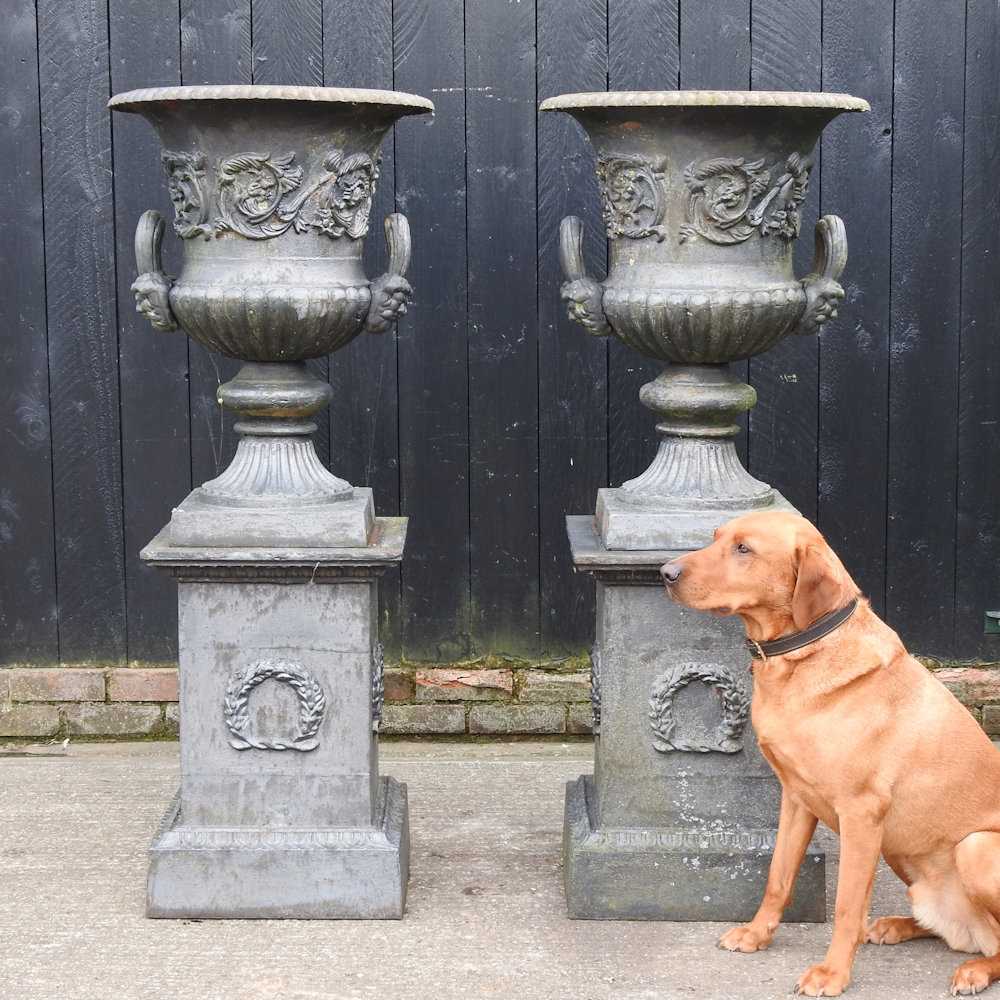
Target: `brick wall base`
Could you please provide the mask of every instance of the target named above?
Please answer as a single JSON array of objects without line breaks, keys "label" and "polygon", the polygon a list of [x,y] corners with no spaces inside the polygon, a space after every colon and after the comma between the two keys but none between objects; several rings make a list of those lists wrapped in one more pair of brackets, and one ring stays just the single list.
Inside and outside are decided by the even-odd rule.
[{"label": "brick wall base", "polygon": [[[435,666],[405,663],[385,667],[385,702],[381,732],[385,736],[587,735],[591,733],[589,662],[585,657],[538,663],[489,658],[467,663]],[[81,666],[0,668],[0,739],[125,738],[171,739],[178,735],[177,668],[141,666],[108,668]],[[922,658],[922,662],[958,697],[991,736],[1000,736],[1000,663],[954,664]]]}]

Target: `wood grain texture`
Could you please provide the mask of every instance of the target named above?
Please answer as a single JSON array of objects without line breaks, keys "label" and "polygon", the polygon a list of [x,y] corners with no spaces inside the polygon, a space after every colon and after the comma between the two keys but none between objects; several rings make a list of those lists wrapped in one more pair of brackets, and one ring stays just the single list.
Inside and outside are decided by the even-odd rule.
[{"label": "wood grain texture", "polygon": [[[680,11],[680,88],[687,89],[748,90],[750,86],[751,58],[751,0],[715,0],[710,3],[682,3]],[[742,413],[739,418],[740,432],[736,440],[737,450],[744,465],[748,465],[748,416]],[[749,382],[749,361],[731,362],[730,371],[744,382]]]},{"label": "wood grain texture", "polygon": [[4,569],[0,574],[0,663],[23,661],[55,662],[58,658],[57,612],[53,523],[45,282],[45,257],[35,11],[33,0],[17,0],[8,8],[0,41],[0,92],[4,93],[0,127],[6,166],[0,178],[0,268],[5,285],[0,300],[0,406],[4,414],[4,430],[0,439],[0,556]]},{"label": "wood grain texture", "polygon": [[819,338],[819,455],[817,522],[879,614],[884,611],[884,598],[890,297],[893,52],[893,19],[891,6],[875,0],[823,0],[823,81],[825,90],[850,92],[866,98],[873,108],[869,114],[840,116],[824,132],[822,166],[822,210],[843,217],[850,245],[848,266],[841,280],[846,293],[839,320],[825,327]]},{"label": "wood grain texture", "polygon": [[961,270],[964,48],[964,6],[942,5],[931,31],[921,9],[901,1],[895,11],[895,80],[892,209],[892,310],[890,352],[887,563],[887,616],[908,646],[930,653],[949,649],[953,630],[955,584],[956,446]]},{"label": "wood grain texture", "polygon": [[[400,513],[397,357],[397,330],[377,336],[363,335],[329,358],[329,376],[334,392],[329,412],[331,464],[335,472],[355,484],[372,487],[378,513],[386,516]],[[329,86],[393,89],[393,67],[392,0],[323,0],[324,83]],[[389,133],[382,145],[381,175],[373,204],[371,229],[365,247],[365,269],[370,278],[382,274],[388,262],[381,221],[395,209],[394,132]],[[394,567],[380,579],[381,637],[388,658],[397,658],[401,650],[400,619],[400,570]]]},{"label": "wood grain texture", "polygon": [[536,177],[535,0],[507,4],[488,0],[466,0],[466,121],[468,201],[470,464],[470,526],[473,633],[479,649],[522,655],[537,654],[539,626],[538,559],[538,401],[536,229]]},{"label": "wood grain texture", "polygon": [[126,652],[121,468],[114,262],[114,235],[111,140],[107,101],[109,97],[109,63],[106,9],[82,0],[41,0],[37,7],[46,251],[46,277],[57,588],[59,600],[59,652],[63,662],[99,658],[123,663]]},{"label": "wood grain texture", "polygon": [[[749,415],[749,468],[753,475],[777,488],[804,516],[815,520],[817,484],[816,454],[817,442],[818,343],[814,337],[789,337],[764,355],[749,360],[750,382],[758,392],[758,403]],[[821,0],[753,0],[751,34],[752,43],[751,82],[754,90],[784,90],[817,91],[821,89]],[[809,192],[801,212],[801,234],[795,249],[795,274],[801,277],[809,272],[812,261],[812,235],[818,214],[820,190],[820,149],[817,145]]]},{"label": "wood grain texture", "polygon": [[[566,114],[539,114],[538,127],[537,174],[538,193],[539,451],[539,539],[541,619],[541,647],[549,656],[579,651],[581,639],[594,628],[594,587],[590,578],[573,573],[564,516],[594,510],[596,490],[607,482],[607,340],[590,336],[578,325],[569,321],[558,291],[563,278],[558,257],[558,235],[561,218],[574,213],[585,223],[585,249],[592,274],[602,278],[606,270],[607,247],[594,168],[594,154],[580,126]],[[538,0],[538,100],[564,92],[602,90],[607,84],[606,0],[578,3],[565,0]]]},{"label": "wood grain texture", "polygon": [[[680,64],[679,41],[679,0],[608,0],[608,90],[669,90],[678,88]],[[664,365],[637,353],[614,338],[609,344],[608,426],[609,482],[613,487],[641,473],[649,464],[656,453],[658,438],[655,430],[656,416],[638,401],[640,386],[661,374]]]},{"label": "wood grain texture", "polygon": [[393,20],[395,87],[432,98],[437,109],[433,121],[413,120],[398,125],[395,146],[396,202],[409,219],[414,238],[414,255],[409,277],[415,290],[415,305],[398,328],[400,490],[402,512],[410,517],[407,549],[402,568],[402,626],[407,657],[446,661],[470,654],[469,479],[469,431],[468,420],[465,99],[463,8],[461,0],[395,0]]},{"label": "wood grain texture", "polygon": [[[186,85],[251,82],[251,0],[180,0],[181,81]],[[234,418],[221,408],[216,399],[217,387],[234,376],[240,367],[239,362],[215,354],[196,342],[189,340],[191,471],[192,484],[197,486],[214,477],[228,465],[235,451],[237,438],[233,428]]]},{"label": "wood grain texture", "polygon": [[[168,219],[173,215],[160,160],[161,145],[152,127],[138,116],[117,114],[111,117],[115,176],[115,237],[121,408],[122,459],[128,659],[164,662],[176,658],[177,595],[175,581],[139,560],[139,551],[169,520],[172,508],[190,491],[190,429],[187,337],[181,332],[159,333],[136,313],[130,285],[137,275],[133,246],[136,221],[146,209],[155,208]],[[109,15],[112,93],[148,86],[173,85],[180,83],[178,17],[176,0],[110,0]],[[168,229],[173,257],[180,251]]]},{"label": "wood grain texture", "polygon": [[1000,610],[1000,339],[997,335],[998,293],[1000,274],[1000,197],[996,183],[1000,172],[1000,119],[996,81],[1000,80],[1000,5],[994,0],[968,0],[965,51],[962,266],[961,281],[961,348],[958,411],[958,472],[954,654],[1000,659],[1000,638],[983,636],[985,610]]}]

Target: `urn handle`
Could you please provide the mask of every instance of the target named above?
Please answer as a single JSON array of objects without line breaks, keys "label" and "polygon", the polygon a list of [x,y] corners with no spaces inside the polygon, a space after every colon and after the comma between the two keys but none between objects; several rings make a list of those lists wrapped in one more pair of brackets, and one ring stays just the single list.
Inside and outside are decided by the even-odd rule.
[{"label": "urn handle", "polygon": [[169,331],[179,329],[169,303],[169,292],[174,280],[162,271],[161,246],[165,224],[160,212],[148,210],[140,217],[135,234],[135,253],[138,276],[131,286],[136,302],[136,311],[148,319],[156,330]]},{"label": "urn handle", "polygon": [[806,295],[806,307],[797,332],[802,335],[816,335],[824,323],[836,317],[840,301],[844,298],[844,290],[837,280],[842,273],[847,262],[848,248],[845,223],[836,215],[824,215],[815,225],[815,253],[812,271],[801,282]]},{"label": "urn handle", "polygon": [[570,320],[580,323],[593,336],[608,336],[613,332],[603,309],[603,286],[587,274],[583,254],[583,223],[577,216],[567,216],[561,222],[559,234],[559,254],[561,264],[566,280],[561,287],[560,293],[567,306],[567,312]]},{"label": "urn handle", "polygon": [[389,330],[407,310],[407,306],[412,298],[412,287],[404,277],[410,263],[412,246],[408,219],[401,213],[393,213],[386,217],[384,225],[385,235],[389,256],[389,264],[387,272],[372,281],[370,286],[371,300],[365,326],[368,332],[381,334]]}]

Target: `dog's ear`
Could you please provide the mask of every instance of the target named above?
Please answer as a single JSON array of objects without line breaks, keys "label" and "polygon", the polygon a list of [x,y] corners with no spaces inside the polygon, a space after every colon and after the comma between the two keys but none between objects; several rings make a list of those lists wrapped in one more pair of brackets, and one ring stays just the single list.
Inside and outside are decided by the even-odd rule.
[{"label": "dog's ear", "polygon": [[802,630],[824,615],[839,609],[850,599],[850,592],[856,589],[839,560],[825,544],[811,542],[803,547],[798,554],[797,577],[792,599],[792,618],[797,629]]}]

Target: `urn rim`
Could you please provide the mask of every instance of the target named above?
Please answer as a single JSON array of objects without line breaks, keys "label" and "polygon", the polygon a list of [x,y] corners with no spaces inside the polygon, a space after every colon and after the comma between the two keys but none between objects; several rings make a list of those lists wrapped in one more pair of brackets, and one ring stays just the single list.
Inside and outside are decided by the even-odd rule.
[{"label": "urn rim", "polygon": [[376,106],[391,109],[399,116],[433,113],[435,109],[432,101],[421,96],[404,92],[373,89],[275,85],[208,85],[204,86],[173,86],[132,90],[115,95],[108,102],[108,108],[125,112],[141,112],[150,104],[180,101],[276,101]]},{"label": "urn rim", "polygon": [[540,111],[576,111],[601,108],[630,108],[661,107],[698,109],[713,108],[760,108],[821,109],[856,112],[870,112],[869,101],[844,93],[820,92],[676,90],[672,91],[619,91],[568,93],[546,98],[540,105]]}]

